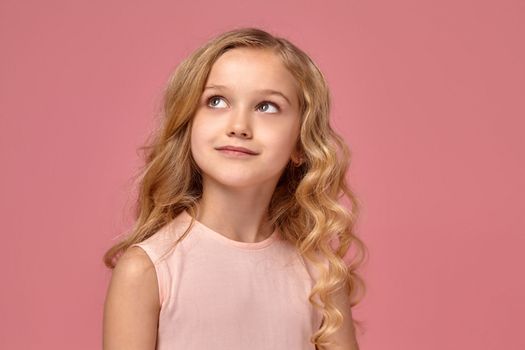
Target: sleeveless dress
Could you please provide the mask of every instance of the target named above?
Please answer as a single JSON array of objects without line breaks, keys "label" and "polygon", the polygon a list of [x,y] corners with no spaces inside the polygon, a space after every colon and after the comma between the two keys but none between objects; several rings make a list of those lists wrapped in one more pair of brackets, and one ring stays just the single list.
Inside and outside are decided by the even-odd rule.
[{"label": "sleeveless dress", "polygon": [[159,291],[160,309],[156,350],[295,350],[316,349],[309,340],[313,333],[319,329],[323,316],[307,299],[317,275],[300,255],[292,244],[282,239],[277,227],[269,237],[262,241],[252,243],[233,240],[215,231],[196,220],[188,234],[163,259],[159,259],[185,231],[192,219],[188,211],[184,211],[146,240],[132,245],[141,247],[147,254],[155,266]]}]

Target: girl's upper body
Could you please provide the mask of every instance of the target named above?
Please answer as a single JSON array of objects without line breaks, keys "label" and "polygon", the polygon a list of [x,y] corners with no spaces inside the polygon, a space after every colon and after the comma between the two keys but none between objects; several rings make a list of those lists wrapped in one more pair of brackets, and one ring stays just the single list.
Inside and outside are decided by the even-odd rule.
[{"label": "girl's upper body", "polygon": [[[357,350],[350,304],[350,288],[359,282],[354,271],[347,268],[342,258],[351,243],[360,243],[350,230],[353,218],[338,201],[341,193],[351,194],[345,184],[347,157],[339,158],[336,147],[345,145],[328,125],[329,95],[327,85],[321,73],[307,55],[289,42],[257,29],[249,28],[226,32],[198,50],[178,67],[166,90],[164,122],[148,151],[139,193],[137,223],[133,233],[107,253],[106,264],[114,268],[106,300],[104,319],[104,350],[200,349],[284,349],[288,350],[313,349],[312,337],[326,350]],[[163,260],[158,260],[187,227],[192,216],[179,208],[191,208],[196,220],[195,225]],[[321,252],[320,261],[327,262],[321,272],[302,257],[311,257]],[[341,248],[335,254],[327,245],[335,235],[342,240]],[[323,300],[323,314],[311,303]],[[124,250],[116,265],[113,258]],[[327,341],[340,345],[323,347]],[[308,298],[314,289],[316,297]]]},{"label": "girl's upper body", "polygon": [[313,285],[315,270],[309,267],[289,242],[282,240],[277,229],[266,239],[253,243],[233,240],[195,220],[189,233],[163,260],[159,259],[191,223],[191,215],[184,210],[172,221],[148,239],[132,246],[140,246],[152,261],[156,272],[160,307],[158,327],[157,350],[180,349],[205,350],[209,349],[226,350],[266,350],[315,349],[309,338],[320,326],[322,315],[308,302],[308,296]]}]

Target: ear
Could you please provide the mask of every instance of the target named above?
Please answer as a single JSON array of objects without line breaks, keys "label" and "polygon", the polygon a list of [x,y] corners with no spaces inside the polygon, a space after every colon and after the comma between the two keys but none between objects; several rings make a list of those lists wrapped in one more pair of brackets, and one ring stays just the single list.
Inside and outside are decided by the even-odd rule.
[{"label": "ear", "polygon": [[291,155],[291,159],[294,164],[298,164],[299,165],[304,161],[304,157],[303,152],[299,150],[299,146],[296,146]]},{"label": "ear", "polygon": [[290,158],[291,158],[292,163],[298,163],[299,161],[299,156],[298,152],[294,150],[292,153]]}]

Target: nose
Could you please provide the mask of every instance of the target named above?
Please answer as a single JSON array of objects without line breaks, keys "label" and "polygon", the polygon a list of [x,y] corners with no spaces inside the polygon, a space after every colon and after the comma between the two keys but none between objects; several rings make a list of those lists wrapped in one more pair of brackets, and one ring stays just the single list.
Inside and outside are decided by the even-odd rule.
[{"label": "nose", "polygon": [[231,119],[228,125],[228,135],[233,136],[238,136],[244,138],[252,138],[252,133],[250,123],[250,113],[244,111],[241,109],[236,113],[232,113]]}]

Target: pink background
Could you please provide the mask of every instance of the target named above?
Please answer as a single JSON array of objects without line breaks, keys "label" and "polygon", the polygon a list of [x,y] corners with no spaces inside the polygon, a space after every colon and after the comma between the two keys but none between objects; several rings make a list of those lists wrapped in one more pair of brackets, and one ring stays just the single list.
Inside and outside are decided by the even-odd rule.
[{"label": "pink background", "polygon": [[362,349],[440,350],[445,349],[525,349],[523,330],[525,310],[524,247],[524,177],[525,7],[523,1],[340,1],[336,2],[268,1],[251,4],[241,1],[162,1],[143,3],[124,1],[25,1],[3,0],[0,5],[0,118],[2,253],[2,281],[0,305],[0,349],[100,349],[103,304],[110,273],[102,264],[102,254],[130,224],[131,175],[139,164],[136,151],[154,124],[153,115],[168,75],[183,58],[215,34],[234,27],[257,26],[288,38],[309,53],[327,76],[333,96],[333,124],[348,142],[353,153],[350,180],[364,206],[358,229],[372,253],[364,272],[369,287],[366,298],[355,311],[355,315],[366,322],[366,332],[358,336]]}]

